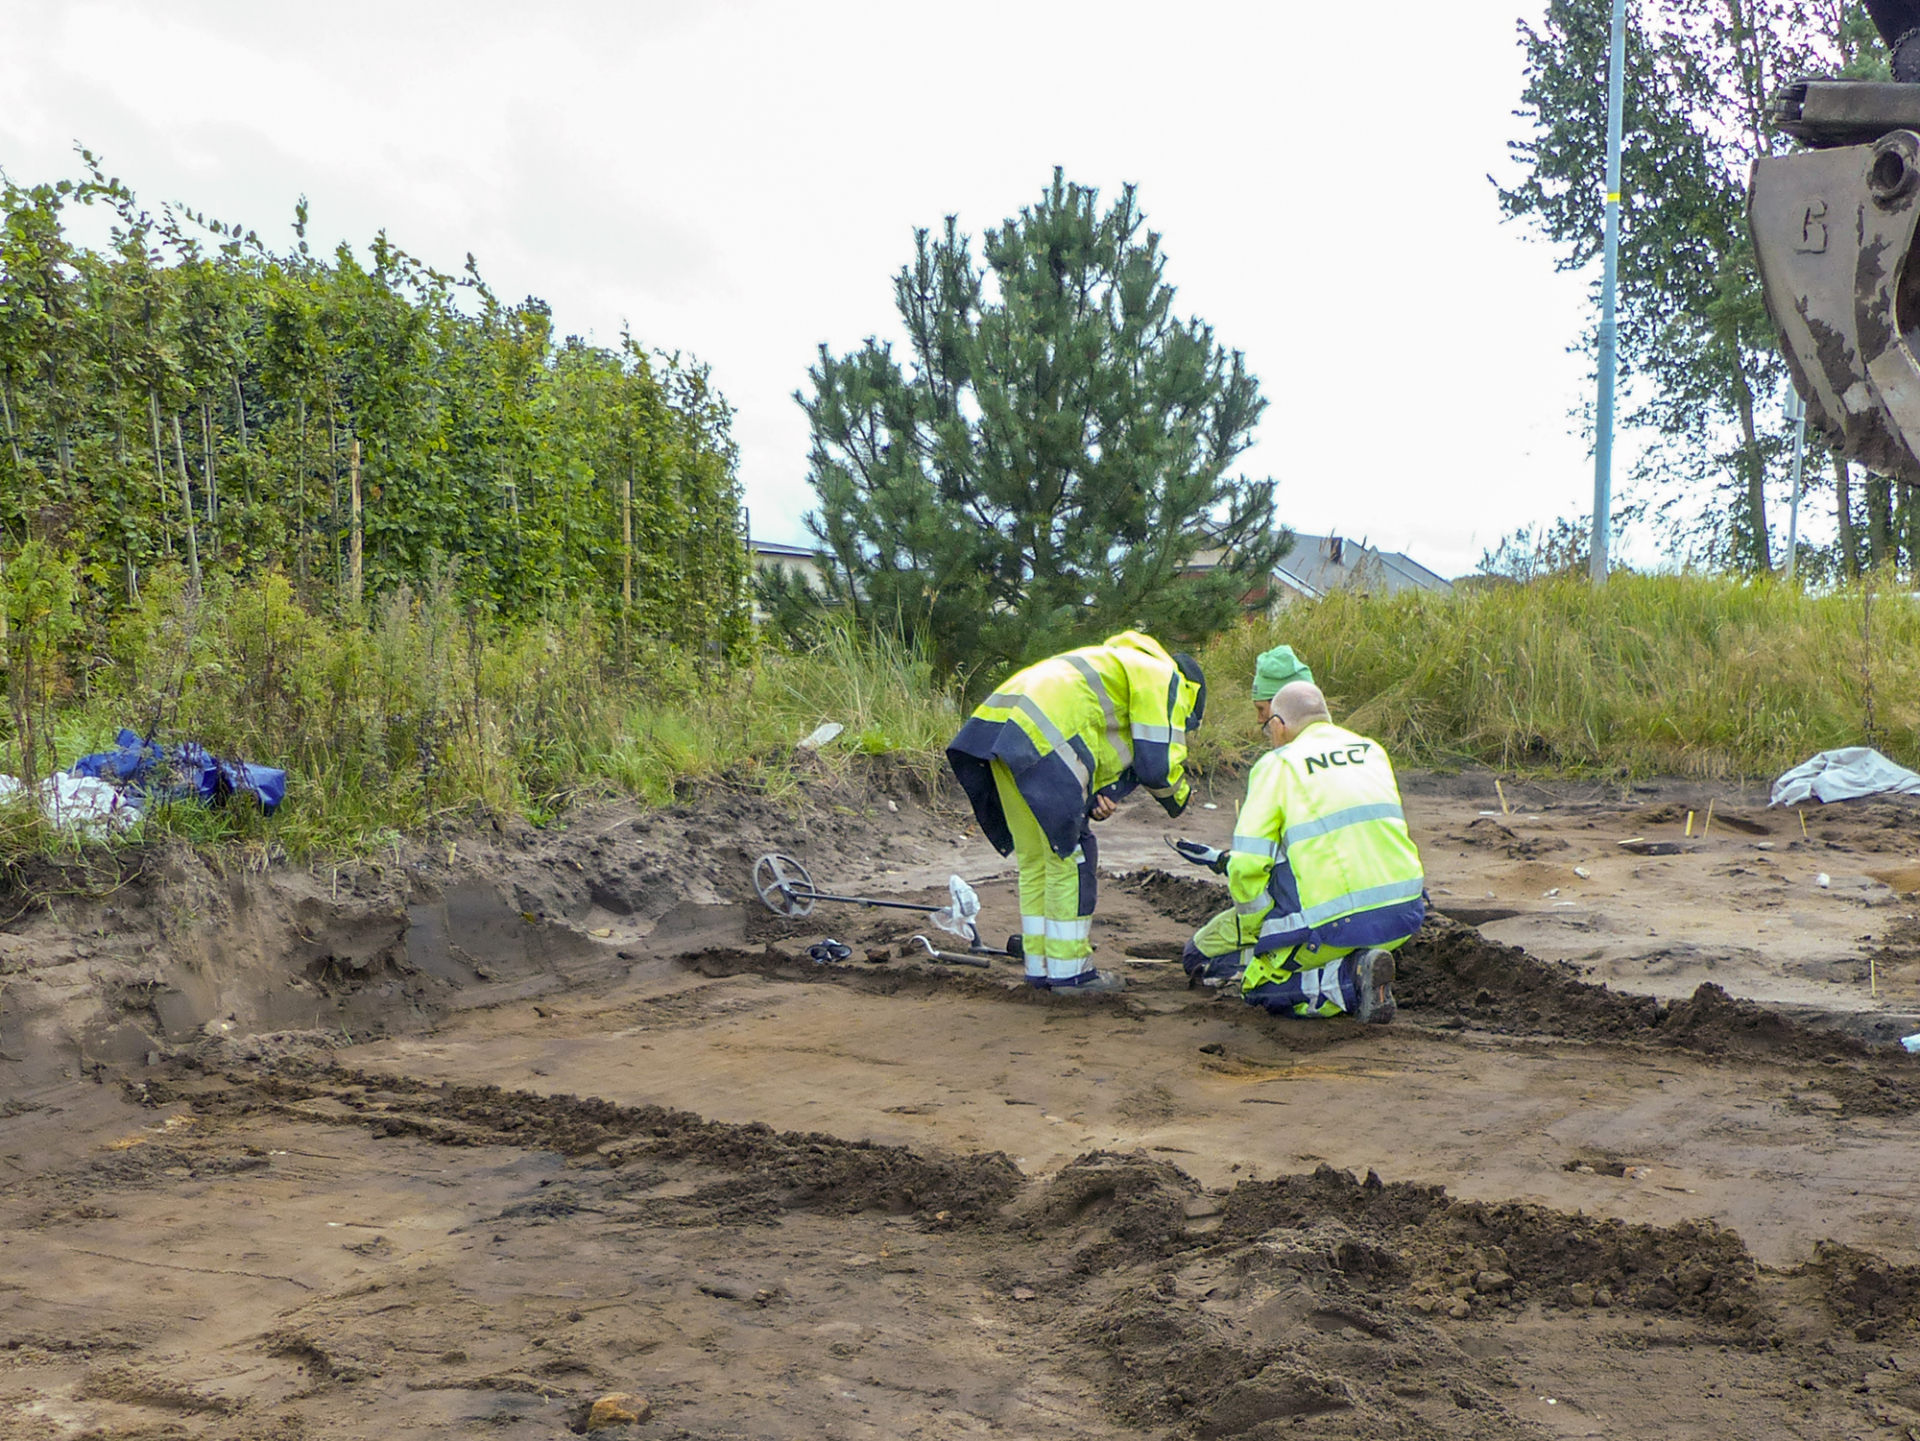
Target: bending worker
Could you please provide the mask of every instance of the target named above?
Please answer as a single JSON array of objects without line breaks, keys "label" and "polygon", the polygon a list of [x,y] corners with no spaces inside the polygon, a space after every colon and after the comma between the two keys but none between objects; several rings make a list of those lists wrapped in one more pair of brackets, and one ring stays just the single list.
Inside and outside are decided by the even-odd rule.
[{"label": "bending worker", "polygon": [[1042,989],[1119,990],[1124,984],[1118,975],[1092,968],[1090,931],[1097,887],[1097,844],[1088,821],[1107,819],[1123,796],[1144,785],[1173,817],[1183,812],[1191,790],[1183,774],[1187,734],[1201,726],[1205,702],[1205,682],[1198,663],[1186,653],[1171,654],[1148,634],[1130,631],[1034,664],[1008,678],[978,707],[950,744],[946,754],[987,838],[1002,855],[1016,855],[1022,928],[1020,945],[1029,984]]},{"label": "bending worker", "polygon": [[1226,876],[1234,905],[1206,923],[1189,943],[1182,959],[1190,977],[1220,984],[1239,978],[1244,999],[1280,1016],[1350,1016],[1381,1024],[1393,1018],[1394,950],[1419,929],[1426,913],[1421,859],[1408,831],[1391,763],[1378,743],[1333,724],[1322,692],[1310,682],[1293,681],[1274,694],[1264,732],[1274,747],[1254,765],[1229,851],[1182,840],[1176,847],[1186,857]]}]

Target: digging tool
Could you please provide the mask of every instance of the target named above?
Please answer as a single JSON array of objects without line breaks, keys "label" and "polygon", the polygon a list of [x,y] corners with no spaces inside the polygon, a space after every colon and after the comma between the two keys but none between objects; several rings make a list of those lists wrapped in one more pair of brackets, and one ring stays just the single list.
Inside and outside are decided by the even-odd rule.
[{"label": "digging tool", "polygon": [[766,907],[783,918],[796,919],[809,915],[817,902],[847,903],[864,907],[908,910],[930,915],[937,925],[969,940],[969,955],[1007,957],[1010,951],[988,947],[981,941],[974,919],[980,902],[970,886],[956,875],[950,879],[951,903],[946,907],[829,893],[818,889],[806,868],[792,857],[770,852],[755,861],[752,878],[755,892]]}]

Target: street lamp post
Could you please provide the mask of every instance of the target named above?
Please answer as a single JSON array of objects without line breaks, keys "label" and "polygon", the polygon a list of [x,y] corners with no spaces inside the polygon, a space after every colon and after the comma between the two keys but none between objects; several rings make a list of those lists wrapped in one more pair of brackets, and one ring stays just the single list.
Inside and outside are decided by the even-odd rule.
[{"label": "street lamp post", "polygon": [[1625,0],[1613,0],[1609,78],[1602,308],[1599,335],[1599,386],[1596,419],[1594,500],[1591,547],[1591,579],[1597,584],[1606,582],[1609,568],[1611,471],[1617,353],[1616,297],[1619,237],[1625,50]]}]

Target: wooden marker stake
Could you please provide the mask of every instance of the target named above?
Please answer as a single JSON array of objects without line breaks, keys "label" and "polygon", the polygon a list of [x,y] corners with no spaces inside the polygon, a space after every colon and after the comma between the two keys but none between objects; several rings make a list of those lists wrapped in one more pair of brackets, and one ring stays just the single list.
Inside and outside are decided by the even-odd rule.
[{"label": "wooden marker stake", "polygon": [[1714,798],[1710,798],[1701,834],[1704,839],[1710,831],[1713,816]]}]

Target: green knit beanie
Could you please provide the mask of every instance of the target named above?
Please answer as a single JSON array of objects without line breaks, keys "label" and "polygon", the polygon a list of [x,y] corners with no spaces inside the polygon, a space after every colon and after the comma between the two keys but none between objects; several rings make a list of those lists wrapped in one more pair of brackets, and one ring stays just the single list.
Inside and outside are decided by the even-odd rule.
[{"label": "green knit beanie", "polygon": [[1270,701],[1283,686],[1295,681],[1313,682],[1311,669],[1297,657],[1290,646],[1282,645],[1266,651],[1258,657],[1252,691],[1252,698],[1257,701]]}]

